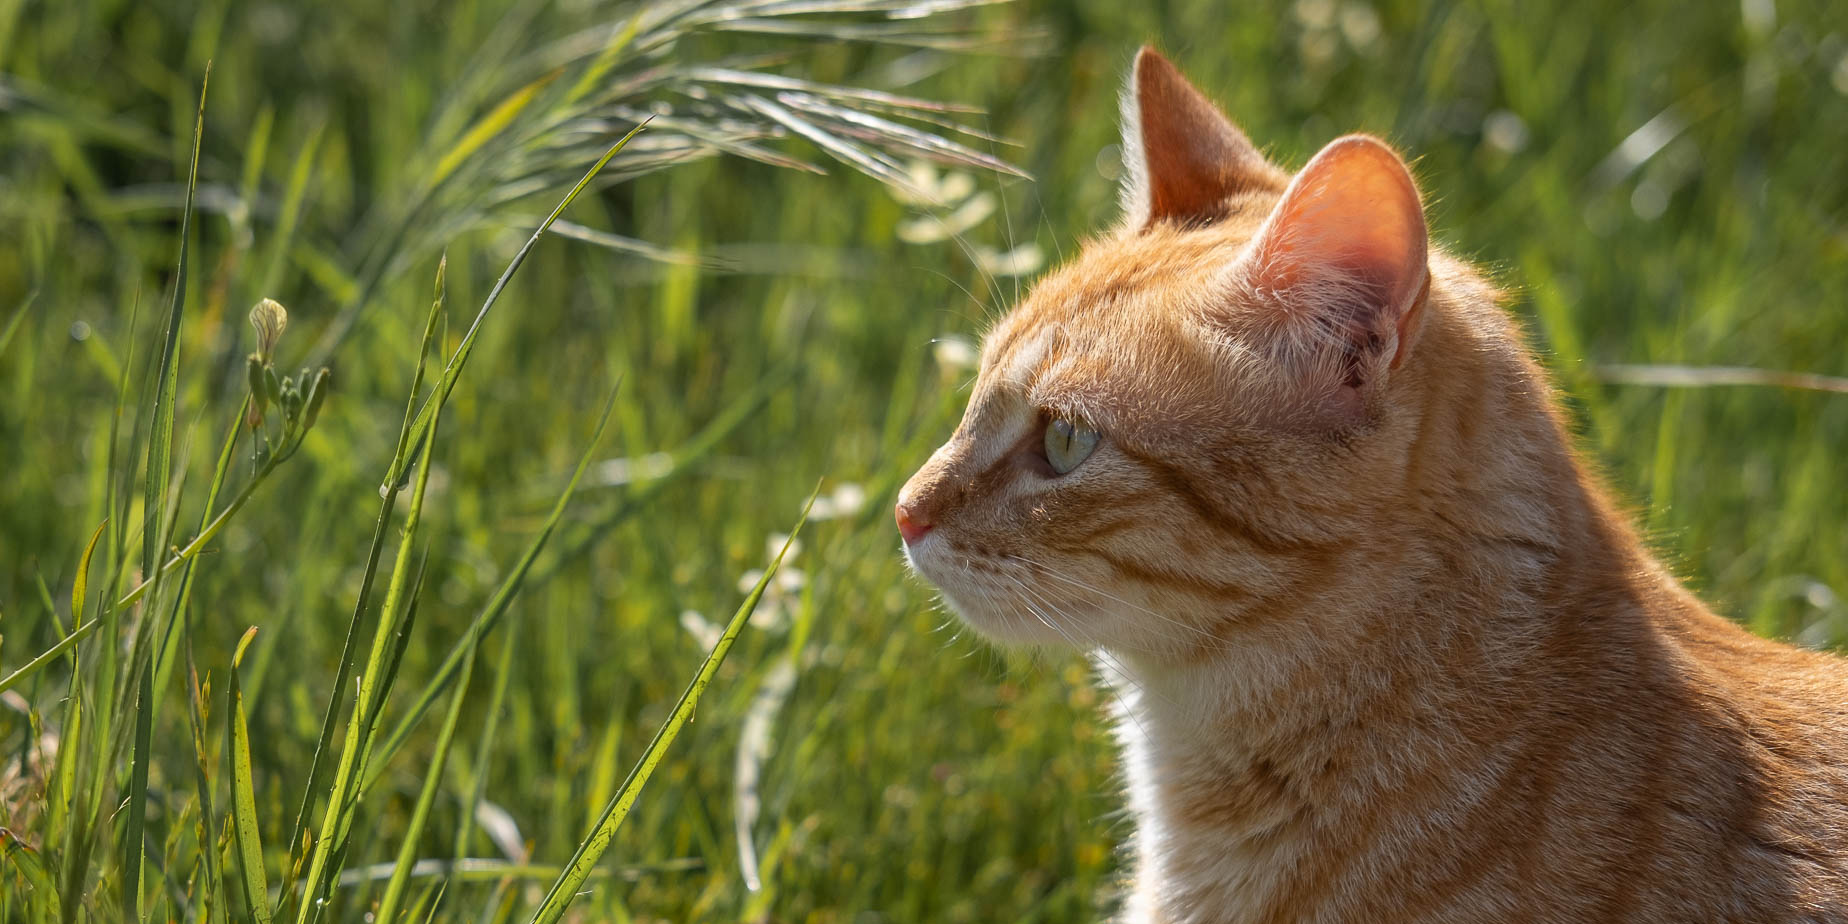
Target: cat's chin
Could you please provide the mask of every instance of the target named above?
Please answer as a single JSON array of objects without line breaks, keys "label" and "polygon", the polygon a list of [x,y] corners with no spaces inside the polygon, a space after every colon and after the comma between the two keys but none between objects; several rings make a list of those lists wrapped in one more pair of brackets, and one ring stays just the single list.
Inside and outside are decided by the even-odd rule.
[{"label": "cat's chin", "polygon": [[1069,649],[1078,647],[1072,638],[1045,624],[1023,608],[1011,611],[992,604],[965,605],[949,592],[940,591],[945,602],[964,624],[990,643],[1004,647],[1063,648]]}]

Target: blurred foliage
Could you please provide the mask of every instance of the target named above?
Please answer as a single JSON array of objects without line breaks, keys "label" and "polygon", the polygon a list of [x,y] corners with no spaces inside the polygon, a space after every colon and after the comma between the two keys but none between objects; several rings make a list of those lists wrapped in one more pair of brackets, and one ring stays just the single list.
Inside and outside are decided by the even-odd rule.
[{"label": "blurred foliage", "polygon": [[[942,16],[983,38],[962,48],[921,32],[879,43],[703,30],[658,50],[674,66],[753,55],[765,72],[980,106],[970,148],[1021,167],[1032,182],[982,170],[920,174],[920,186],[969,186],[935,212],[800,139],[766,139],[777,152],[831,167],[823,176],[733,156],[708,157],[588,192],[564,217],[583,233],[543,240],[486,325],[444,416],[427,489],[424,592],[385,722],[395,723],[543,524],[618,377],[622,382],[604,448],[502,626],[484,638],[423,855],[473,857],[561,865],[658,727],[776,531],[786,530],[819,477],[830,500],[616,839],[573,912],[586,920],[1069,921],[1097,919],[1108,900],[1124,831],[1104,715],[1076,656],[1000,656],[958,630],[902,568],[887,513],[895,489],[954,424],[970,374],[952,337],[972,338],[1028,284],[992,270],[1068,255],[1115,213],[1117,91],[1136,45],[1155,40],[1278,160],[1296,166],[1338,133],[1373,130],[1414,157],[1438,239],[1496,274],[1567,392],[1585,441],[1677,568],[1723,610],[1762,632],[1826,645],[1848,641],[1848,398],[1764,388],[1671,389],[1602,383],[1601,364],[1650,362],[1847,373],[1848,33],[1839,3],[1641,4],[1309,0],[1249,4],[1026,1]],[[190,535],[225,426],[237,418],[253,339],[243,314],[263,296],[289,307],[277,368],[326,363],[339,384],[304,443],[201,558],[191,595],[200,671],[220,691],[246,625],[262,626],[238,671],[270,885],[278,884],[405,401],[439,248],[449,253],[446,356],[510,256],[570,181],[521,172],[504,156],[458,178],[456,220],[420,224],[402,204],[436,173],[441,147],[560,63],[560,40],[617,34],[628,8],[597,1],[0,0],[0,533],[0,676],[49,648],[69,630],[72,582],[111,496],[140,494],[131,446],[154,421],[112,414],[119,388],[140,395],[159,354],[201,75],[211,61],[181,356],[174,470],[186,474],[175,539]],[[200,861],[183,680],[160,689],[147,785],[148,899],[189,903]],[[60,868],[59,845],[34,841],[71,671],[61,660],[0,701],[0,821]],[[359,810],[347,879],[395,856],[439,733],[426,717]],[[493,873],[452,880],[440,899],[443,919],[527,917],[550,872],[506,884]],[[745,889],[734,826],[741,731],[755,702],[768,725],[750,830],[764,889]],[[88,916],[109,917],[120,845],[96,847]],[[384,879],[342,885],[327,916],[358,921]],[[0,920],[26,917],[20,872],[0,866]],[[461,810],[478,784],[489,809],[466,831]],[[781,663],[797,667],[787,698],[766,697]],[[956,225],[952,239],[917,231],[921,213]]]}]

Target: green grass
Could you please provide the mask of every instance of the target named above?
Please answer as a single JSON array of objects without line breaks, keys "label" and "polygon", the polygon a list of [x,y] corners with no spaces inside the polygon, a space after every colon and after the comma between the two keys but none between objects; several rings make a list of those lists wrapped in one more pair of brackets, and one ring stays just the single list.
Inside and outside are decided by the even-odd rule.
[{"label": "green grass", "polygon": [[[1622,385],[1619,364],[1664,363],[1847,375],[1848,38],[1829,2],[1664,5],[1453,3],[1014,2],[911,20],[842,15],[695,22],[602,0],[237,3],[226,0],[0,0],[0,618],[0,920],[360,920],[384,901],[404,920],[528,921],[573,894],[566,921],[1092,921],[1106,905],[1124,820],[1097,698],[1077,657],[1000,655],[956,630],[902,567],[888,513],[894,491],[955,423],[970,371],[943,362],[1028,283],[986,271],[1035,247],[1053,262],[1114,216],[1115,93],[1136,44],[1157,40],[1279,160],[1296,165],[1342,131],[1378,131],[1415,157],[1439,240],[1485,264],[1511,291],[1597,456],[1671,563],[1723,611],[1770,635],[1848,644],[1848,396],[1800,388]],[[241,426],[255,336],[244,315],[266,296],[290,311],[272,360],[278,380],[333,370],[317,416],[268,406],[266,457]],[[980,108],[937,112],[818,87],[795,97],[709,69],[718,64]],[[658,110],[508,275],[524,241],[622,132]],[[961,141],[929,183],[900,178],[929,141],[918,130]],[[766,571],[821,480],[814,516],[773,576]],[[862,138],[842,107],[899,121]],[[730,656],[700,667],[740,612]],[[930,206],[895,182],[955,193]]]}]

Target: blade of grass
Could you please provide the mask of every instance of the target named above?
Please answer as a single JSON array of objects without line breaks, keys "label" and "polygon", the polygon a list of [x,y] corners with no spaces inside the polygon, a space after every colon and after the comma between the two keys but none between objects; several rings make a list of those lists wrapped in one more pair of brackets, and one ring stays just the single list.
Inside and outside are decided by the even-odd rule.
[{"label": "blade of grass", "polygon": [[179,252],[162,353],[159,362],[152,431],[149,438],[144,503],[144,550],[142,565],[144,574],[157,575],[162,541],[162,511],[171,470],[173,437],[179,357],[179,340],[184,311],[189,259],[188,242],[195,199],[204,108],[209,87],[210,67],[208,63],[201,87],[196,115],[191,163],[179,233]]},{"label": "blade of grass", "polygon": [[275,112],[272,104],[266,102],[258,111],[243,149],[243,162],[237,192],[238,206],[231,210],[231,220],[244,233],[248,233],[251,208],[257,197],[259,184],[266,165],[275,121]]},{"label": "blade of grass", "polygon": [[425,779],[397,856],[396,866],[373,920],[389,924],[397,920],[397,911],[410,877],[415,857],[429,813],[438,792],[466,694],[471,680],[479,635],[474,635],[464,657],[461,674],[450,702]]},{"label": "blade of grass", "polygon": [[[361,582],[344,640],[340,659],[306,782],[289,840],[290,857],[277,911],[277,917],[285,917],[290,902],[295,900],[294,878],[306,854],[314,848],[306,834],[309,812],[322,783],[324,757],[329,753],[345,690],[353,668],[359,636],[400,485],[394,481],[382,496]],[[443,315],[446,293],[446,255],[439,261],[431,306],[427,314],[391,467],[397,468],[409,450],[411,423],[423,383],[439,317]]]},{"label": "blade of grass", "polygon": [[[169,627],[166,640],[155,654],[155,673],[154,690],[166,691],[174,660],[172,650],[177,639],[186,634],[188,627],[188,611],[198,559],[188,559],[169,619]],[[221,448],[203,506],[200,525],[201,533],[210,525],[211,514],[228,476],[235,457],[235,447],[242,429],[241,425],[249,399],[248,394],[231,417],[227,434]]]},{"label": "blade of grass", "polygon": [[[111,736],[112,706],[118,645],[98,645],[97,668],[89,681],[85,727],[94,740],[94,745],[81,751],[75,771],[71,821],[60,858],[65,922],[73,921],[89,874],[89,856],[94,847],[94,828],[101,804],[105,769],[104,749]],[[139,421],[132,423],[128,451],[120,452],[120,426],[128,397],[138,338],[131,335],[137,330],[141,300],[138,287],[131,307],[127,355],[116,383],[116,396],[111,416],[106,467],[108,473],[105,509],[112,511],[104,574],[108,576],[99,618],[72,632],[73,636],[87,636],[100,625],[107,638],[116,639],[122,605],[108,606],[123,579],[132,501],[128,500],[134,465],[118,466],[119,458],[137,458]],[[81,738],[68,742],[74,748],[82,746]],[[112,474],[121,470],[120,481]]]},{"label": "blade of grass", "polygon": [[[117,711],[128,710],[133,714],[133,727],[126,729],[126,740],[106,743],[112,766],[125,747],[130,748],[125,806],[127,817],[121,847],[124,853],[122,891],[125,907],[132,915],[145,922],[155,909],[142,907],[143,873],[146,863],[146,810],[150,765],[153,760],[152,735],[156,705],[151,659],[154,653],[151,641],[166,634],[160,623],[159,594],[157,589],[132,630],[123,695]],[[177,519],[177,508],[154,525],[163,549],[168,543]],[[153,876],[164,876],[157,862]],[[178,497],[182,488],[174,487],[174,496]],[[164,888],[155,895],[165,897]],[[171,441],[171,429],[165,436]]]},{"label": "blade of grass", "polygon": [[576,102],[600,85],[623,51],[627,48],[637,35],[645,10],[638,8],[621,26],[612,30],[610,39],[594,60],[586,67],[565,97],[563,102],[568,105]]},{"label": "blade of grass", "polygon": [[620,380],[612,389],[589,442],[566,486],[557,499],[546,521],[482,612],[476,618],[400,721],[377,751],[375,764],[367,783],[369,789],[390,758],[402,745],[421,718],[459,670],[465,670],[473,650],[504,614],[523,585],[533,563],[558,525],[585,472],[590,466],[612,413],[621,384]]},{"label": "blade of grass", "polygon": [[205,707],[206,692],[202,690],[196,666],[190,633],[182,641],[187,670],[188,716],[195,758],[193,772],[200,814],[197,827],[198,853],[204,869],[205,881],[199,893],[199,905],[196,920],[208,924],[218,917],[213,911],[225,908],[222,872],[219,865],[219,853],[213,840],[219,829],[213,799],[212,783],[209,770],[212,764],[206,733],[208,718]]},{"label": "blade of grass", "polygon": [[919,188],[903,167],[885,153],[857,145],[823,129],[776,103],[758,96],[742,95],[737,98],[738,102],[812,142],[837,159],[871,176],[921,199],[929,199],[929,193]]},{"label": "blade of grass", "polygon": [[561,876],[553,883],[532,920],[533,924],[556,924],[606,850],[650,776],[696,708],[698,701],[757,605],[799,533],[820,490],[819,482],[786,540],[736,612],[640,760],[609,803],[587,837],[579,845]]},{"label": "blade of grass", "polygon": [[136,918],[142,918],[140,901],[142,862],[145,849],[145,818],[150,755],[152,702],[151,672],[142,671],[136,684],[134,742],[127,800],[128,815],[123,843],[125,859],[121,888],[128,914]]},{"label": "blade of grass", "polygon": [[258,630],[253,625],[243,635],[236,648],[229,673],[227,731],[231,743],[234,834],[241,870],[247,913],[256,924],[269,924],[271,919],[255,798],[247,722],[242,700],[238,670],[249,645]]},{"label": "blade of grass", "polygon": [[405,919],[411,921],[421,920],[425,924],[432,924],[436,909],[446,889],[447,882],[426,884],[415,903],[406,911]]},{"label": "blade of grass", "polygon": [[[384,701],[390,694],[413,628],[425,587],[429,550],[427,545],[419,555],[413,575],[409,583],[410,595],[406,600],[403,619],[399,623],[383,676],[387,679],[373,699],[373,708],[366,718],[366,725],[372,728],[382,714]],[[363,759],[370,759],[375,745],[376,731],[374,726],[374,738],[367,741]],[[365,765],[361,763],[361,779],[365,779],[363,772]]]},{"label": "blade of grass", "polygon": [[473,762],[474,774],[468,797],[462,807],[452,857],[458,864],[468,856],[475,823],[475,816],[485,791],[493,745],[498,731],[500,712],[503,705],[514,660],[513,654],[517,646],[517,636],[509,636],[503,645],[495,673],[494,685],[485,714],[484,725]]},{"label": "blade of grass", "polygon": [[35,586],[39,593],[40,601],[59,638],[68,634],[58,616],[56,603],[42,572],[35,563],[34,570]]},{"label": "blade of grass", "polygon": [[0,356],[4,355],[9,344],[16,334],[28,312],[38,296],[38,290],[34,289],[25,296],[7,323],[5,328],[0,331]]},{"label": "blade of grass", "polygon": [[[423,446],[416,482],[370,652],[360,680],[339,763],[336,767],[323,819],[314,847],[298,913],[298,924],[306,924],[319,911],[322,889],[334,853],[344,853],[354,810],[358,774],[363,772],[364,748],[370,741],[372,732],[368,721],[376,716],[375,699],[392,680],[387,662],[396,660],[389,653],[400,648],[395,642],[402,620],[410,605],[405,593],[410,581],[414,548],[427,491],[430,460],[433,454],[434,439],[427,439]],[[436,416],[429,434],[434,437]]]},{"label": "blade of grass", "polygon": [[424,591],[429,551],[427,546],[420,555],[410,586],[410,595],[405,606],[404,615],[396,627],[391,650],[381,675],[383,681],[372,699],[372,708],[365,718],[363,727],[367,730],[367,737],[363,744],[354,778],[362,781],[353,788],[350,799],[356,805],[370,789],[372,778],[371,772],[379,732],[378,725],[385,703],[395,686],[395,681],[414,629]]},{"label": "blade of grass", "polygon": [[[73,647],[82,636],[78,633],[88,595],[89,569],[98,542],[109,524],[107,519],[95,529],[80,560],[73,584],[72,601],[73,631],[57,646],[71,647],[72,680],[66,701],[52,797],[48,801],[44,843],[54,843],[62,839],[68,849],[79,835],[80,816],[76,812],[80,778],[78,774],[87,750],[80,746],[85,732],[85,688],[82,682],[85,658]],[[0,691],[9,687],[44,663],[58,657],[55,649],[0,682]]]},{"label": "blade of grass", "polygon": [[[339,762],[336,766],[322,823],[315,841],[297,915],[298,924],[306,924],[317,913],[332,853],[344,850],[345,836],[350,824],[356,773],[363,761],[362,747],[370,743],[371,729],[366,727],[375,714],[374,699],[391,680],[386,674],[386,661],[407,602],[405,596],[429,475],[429,464],[433,451],[436,416],[442,406],[440,399],[434,406],[429,430],[422,444],[417,480],[403,526],[401,540],[367,660],[361,677]],[[441,292],[439,287],[438,307],[432,309],[431,322],[440,314]],[[382,507],[381,518],[389,518],[390,505]],[[401,430],[400,453],[409,432]],[[336,687],[335,697],[340,696],[341,687]]]},{"label": "blade of grass", "polygon": [[[179,365],[179,341],[186,299],[191,221],[196,195],[204,110],[209,91],[210,65],[208,61],[199,91],[186,191],[179,232],[179,250],[163,345],[152,398],[152,422],[148,436],[144,486],[142,571],[157,585],[164,570],[161,552],[167,539],[165,503],[172,472],[172,449]],[[123,703],[132,703],[135,717],[133,750],[130,763],[120,885],[126,919],[141,919],[141,877],[145,848],[146,806],[153,704],[150,674],[141,663],[131,663]],[[107,767],[114,713],[119,709],[107,711],[95,744],[98,750],[91,802],[98,806],[106,783],[102,769]],[[113,667],[116,648],[113,624],[121,607],[111,607],[111,632],[105,639],[105,662]],[[114,671],[106,669],[107,680],[97,690],[98,702],[111,703]],[[88,852],[87,844],[78,857],[81,862]]]}]

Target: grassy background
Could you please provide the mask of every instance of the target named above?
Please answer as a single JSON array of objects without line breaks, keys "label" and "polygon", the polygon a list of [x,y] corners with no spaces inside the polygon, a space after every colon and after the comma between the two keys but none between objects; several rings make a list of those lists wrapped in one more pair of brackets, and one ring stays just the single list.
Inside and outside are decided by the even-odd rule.
[{"label": "grassy background", "polygon": [[[984,254],[1032,244],[1053,262],[1114,215],[1115,93],[1136,44],[1156,40],[1279,160],[1297,165],[1337,133],[1370,129],[1416,157],[1438,239],[1487,265],[1511,289],[1598,456],[1674,565],[1723,610],[1762,632],[1832,646],[1848,639],[1848,397],[1796,390],[1610,385],[1605,365],[1623,363],[1721,364],[1847,375],[1848,41],[1838,3],[1532,5],[1528,3],[1015,2],[946,19],[999,40],[981,54],[695,35],[670,52],[685,61],[768,46],[797,52],[769,70],[981,105],[970,122],[1018,145],[992,148],[1036,180],[967,173],[1000,206],[954,241],[918,241],[915,210],[877,181],[837,166],[823,177],[728,157],[701,159],[586,194],[566,218],[704,260],[665,264],[554,236],[542,242],[485,327],[435,446],[422,538],[428,572],[386,723],[392,725],[534,536],[621,378],[611,430],[556,537],[500,628],[486,637],[420,856],[448,857],[474,787],[518,830],[503,846],[477,825],[462,854],[556,866],[569,856],[696,668],[707,643],[684,625],[722,621],[814,485],[865,493],[863,509],[816,523],[615,841],[574,912],[587,920],[1078,921],[1101,914],[1125,829],[1094,694],[1077,657],[1002,657],[954,630],[902,567],[887,512],[895,489],[954,424],[969,371],[945,364],[936,338],[974,335],[1025,283],[983,271]],[[268,295],[292,311],[277,364],[327,363],[338,385],[315,430],[201,557],[190,612],[200,674],[213,678],[212,750],[221,752],[228,659],[247,625],[261,626],[241,673],[268,881],[279,882],[404,405],[439,248],[448,248],[449,349],[520,241],[568,185],[550,180],[493,208],[457,207],[453,223],[397,228],[379,215],[429,176],[450,103],[472,120],[524,83],[493,64],[627,13],[595,0],[416,0],[408,3],[0,0],[0,676],[62,638],[85,541],[113,510],[129,549],[141,546],[135,442],[153,423],[135,404],[159,354],[201,74],[212,60],[181,352],[174,470],[187,473],[176,539],[192,536],[218,445],[241,400],[247,306]],[[145,912],[188,919],[203,888],[185,684],[177,674],[155,692],[147,769]],[[7,691],[0,705],[0,822],[62,877],[72,862],[46,834],[71,665],[61,659]],[[347,869],[395,856],[438,736],[430,715],[359,807]],[[104,808],[70,915],[117,920],[130,774],[125,755],[103,776]],[[783,663],[797,666],[786,701],[756,710],[770,724],[751,836],[764,865],[762,892],[747,891],[739,871],[734,784],[745,717]],[[528,918],[553,870],[449,883],[441,918]],[[328,333],[365,285],[371,253],[413,235],[337,343]],[[21,867],[0,865],[0,920],[36,919]],[[383,884],[340,886],[322,917],[359,921]],[[664,457],[729,419],[712,451],[660,478]],[[230,797],[227,767],[213,763],[219,820]],[[499,676],[506,686],[493,737],[481,748]],[[771,141],[775,149],[825,162],[806,141]],[[492,177],[467,175],[460,196],[484,192]],[[242,446],[230,490],[252,471]]]}]

